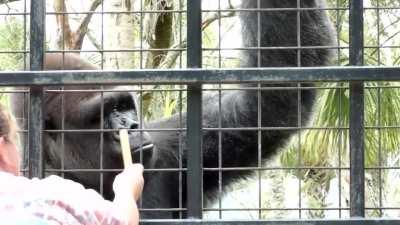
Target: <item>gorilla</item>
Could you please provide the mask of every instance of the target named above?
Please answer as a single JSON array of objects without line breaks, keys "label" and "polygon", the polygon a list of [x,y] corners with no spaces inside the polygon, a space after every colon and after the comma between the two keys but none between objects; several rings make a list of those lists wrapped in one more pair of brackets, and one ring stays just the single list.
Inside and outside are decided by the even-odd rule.
[{"label": "gorilla", "polygon": [[[118,87],[104,87],[104,92],[97,92],[98,86],[76,86],[64,88],[65,94],[55,91],[48,91],[45,98],[46,115],[44,144],[46,169],[67,169],[66,177],[77,181],[90,188],[101,190],[106,198],[112,199],[112,181],[118,169],[122,168],[121,151],[119,143],[118,129],[125,128],[131,129],[129,133],[133,158],[137,161],[141,160],[148,171],[145,172],[145,184],[142,200],[142,208],[146,209],[141,214],[141,218],[177,218],[178,212],[154,209],[186,208],[186,188],[185,171],[180,171],[176,168],[186,168],[187,149],[185,132],[178,128],[186,128],[186,116],[184,112],[171,117],[143,123],[143,127],[150,130],[134,131],[140,127],[140,115],[135,94]],[[243,89],[221,91],[221,95],[213,93],[203,93],[203,128],[228,128],[221,131],[210,129],[203,130],[203,168],[218,168],[255,167],[275,153],[297,129],[284,129],[306,124],[310,117],[316,93],[310,88],[297,89],[301,86],[311,87],[313,84],[281,83],[274,83],[261,85],[265,87],[276,87],[272,90],[251,90],[252,85],[243,85]],[[262,0],[259,7],[256,1],[243,1],[242,8],[247,9],[266,8],[275,8],[275,10],[263,10],[256,12],[242,11],[238,14],[242,25],[243,47],[249,49],[242,52],[240,58],[242,67],[263,67],[326,66],[331,64],[335,53],[329,46],[335,46],[335,32],[325,10],[280,10],[276,8],[297,9],[297,1],[289,0]],[[45,70],[59,70],[96,69],[96,67],[71,54],[60,54],[52,53],[45,56]],[[219,171],[207,170],[203,174],[203,189],[206,196],[212,198],[219,186]],[[233,171],[222,171],[222,187],[251,174],[250,170],[242,169]],[[301,0],[301,8],[325,8],[324,0]],[[21,112],[22,97],[14,97],[15,113]],[[102,178],[90,169],[109,169],[102,172]],[[68,92],[69,89],[84,89],[83,92]],[[72,130],[60,134],[51,130]],[[96,133],[85,129],[97,129]],[[260,126],[268,129],[256,130]],[[101,128],[111,130],[99,132]],[[166,172],[159,169],[171,169]],[[76,172],[72,169],[83,169]],[[299,46],[307,47],[299,50]]]}]

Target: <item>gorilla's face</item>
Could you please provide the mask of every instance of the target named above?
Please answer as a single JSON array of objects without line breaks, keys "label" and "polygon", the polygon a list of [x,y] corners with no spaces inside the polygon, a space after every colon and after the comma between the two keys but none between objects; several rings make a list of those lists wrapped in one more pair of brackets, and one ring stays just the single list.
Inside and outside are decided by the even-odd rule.
[{"label": "gorilla's face", "polygon": [[[63,94],[50,92],[46,97],[46,124],[45,143],[45,148],[47,160],[54,169],[119,169],[123,168],[119,132],[120,129],[130,129],[129,134],[130,145],[134,161],[138,162],[141,159],[145,163],[149,161],[152,155],[153,149],[153,144],[150,136],[147,132],[139,130],[140,122],[138,113],[137,100],[135,94],[128,92],[108,90],[102,93],[93,91],[73,92],[67,92]],[[93,186],[98,183],[98,176],[90,176],[84,175],[83,179],[79,176],[80,179]]]}]

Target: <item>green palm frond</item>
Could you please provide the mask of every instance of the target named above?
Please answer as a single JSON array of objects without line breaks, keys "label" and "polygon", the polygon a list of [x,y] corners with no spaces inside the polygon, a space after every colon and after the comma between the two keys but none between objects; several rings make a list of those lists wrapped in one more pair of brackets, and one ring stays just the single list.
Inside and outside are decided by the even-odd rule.
[{"label": "green palm frond", "polygon": [[[349,108],[349,92],[345,85],[340,83],[323,85],[328,89],[320,92],[314,112],[313,119],[310,123],[311,129],[306,129],[300,136],[300,147],[298,137],[295,137],[288,146],[288,150],[282,155],[281,159],[283,164],[289,166],[294,166],[299,164],[299,152],[301,155],[301,166],[335,166],[335,160],[331,160],[338,157],[338,151],[342,150],[342,160],[341,164],[347,164],[348,146]],[[366,166],[377,165],[379,159],[384,161],[384,156],[391,153],[395,153],[399,149],[400,143],[400,129],[396,127],[400,125],[400,90],[397,83],[391,82],[371,82],[366,84],[365,97],[365,124],[366,128],[365,132]]]}]

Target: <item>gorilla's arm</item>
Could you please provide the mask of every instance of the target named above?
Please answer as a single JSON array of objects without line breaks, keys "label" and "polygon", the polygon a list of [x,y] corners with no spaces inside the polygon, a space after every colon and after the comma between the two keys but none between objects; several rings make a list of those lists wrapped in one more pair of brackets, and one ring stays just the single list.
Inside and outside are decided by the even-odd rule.
[{"label": "gorilla's arm", "polygon": [[[208,168],[219,168],[219,151],[221,151],[221,167],[249,167],[258,166],[258,163],[268,158],[277,151],[280,146],[286,142],[296,129],[278,129],[280,128],[297,127],[300,123],[304,125],[310,116],[315,94],[313,90],[309,89],[296,90],[297,84],[285,83],[287,84],[263,84],[262,87],[293,87],[293,89],[264,90],[260,91],[252,90],[222,91],[221,97],[216,94],[204,94],[203,99],[203,128],[218,128],[220,123],[221,128],[240,128],[236,130],[211,131],[203,131],[203,167]],[[245,47],[290,47],[294,49],[269,49],[244,51],[241,55],[241,66],[246,67],[264,67],[323,66],[330,65],[332,56],[336,53],[328,47],[334,45],[334,31],[325,10],[305,10],[300,12],[301,27],[297,30],[297,11],[263,11],[259,13],[255,12],[242,12],[240,16],[242,24],[243,42]],[[184,133],[181,146],[179,141],[179,132],[150,132],[156,148],[154,152],[152,165],[156,168],[177,168],[181,159],[184,166],[186,166],[186,139]],[[182,113],[182,118],[176,115],[168,119],[153,121],[148,124],[148,128],[180,128],[179,121],[183,121],[182,127],[186,127],[186,114]],[[219,172],[205,171],[203,179],[205,193],[211,196],[218,187]],[[297,8],[296,1],[288,0],[272,0],[268,1],[260,1],[262,8]],[[222,171],[222,185],[228,184],[236,179],[248,174],[247,170]],[[178,173],[164,172],[163,176],[168,181],[169,193],[175,193],[179,186],[179,178]],[[162,208],[178,208],[178,198],[168,199],[158,201]],[[324,2],[319,0],[302,0],[302,7],[312,7],[321,8],[325,7]],[[148,199],[145,194],[151,190],[161,190],[157,186],[168,186],[157,182],[151,182],[144,188],[144,199]],[[257,1],[243,1],[242,8],[257,8]],[[327,48],[303,49],[297,51],[296,47],[300,44],[307,47],[318,46],[328,46]],[[259,138],[257,130],[259,126],[269,128],[261,131]],[[158,207],[146,200],[145,207]],[[184,206],[186,194],[184,188],[183,201]],[[219,135],[221,135],[221,148],[219,148]],[[302,86],[313,86],[310,84],[302,84]],[[298,30],[302,31],[298,39]],[[249,129],[238,130],[241,128],[253,128]],[[177,149],[183,149],[180,154]],[[183,186],[186,178],[183,176]],[[147,219],[148,214],[142,216]],[[166,215],[159,214],[160,218]]]}]

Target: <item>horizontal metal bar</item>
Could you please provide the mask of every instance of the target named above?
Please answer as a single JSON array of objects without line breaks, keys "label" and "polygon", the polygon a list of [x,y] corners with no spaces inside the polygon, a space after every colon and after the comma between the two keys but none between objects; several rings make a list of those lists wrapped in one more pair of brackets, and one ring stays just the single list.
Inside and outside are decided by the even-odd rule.
[{"label": "horizontal metal bar", "polygon": [[[222,211],[220,212],[229,211],[239,211],[237,212],[262,210],[269,211],[284,211],[303,210],[316,211],[325,210],[329,211],[342,210],[350,210],[350,208],[348,207],[304,207],[298,208],[300,207],[286,208],[278,208],[280,207],[273,208],[269,208],[263,207],[259,208],[253,207],[255,208],[205,208],[202,210],[207,211]],[[399,210],[400,208],[400,207],[367,207],[364,209],[369,210],[374,210],[378,209],[387,210]],[[145,209],[142,210],[145,211]]]},{"label": "horizontal metal bar", "polygon": [[[293,211],[297,210],[312,211],[318,211],[325,210],[329,211],[340,210],[349,210],[349,207],[320,207],[322,208],[314,207],[306,207],[298,208],[300,207],[284,208],[269,208],[263,207],[259,208],[255,207],[251,208],[245,207],[241,207],[243,208],[203,208],[203,211],[216,212],[216,211],[221,212],[230,212],[237,211],[235,212],[253,211],[257,211],[261,210],[266,211]],[[184,208],[139,208],[139,212],[146,211],[171,211],[169,212],[176,211],[185,211],[188,209]],[[381,209],[386,209],[395,210],[399,208],[397,208],[391,207],[393,208],[378,208]],[[372,208],[370,209],[374,209],[376,208]]]},{"label": "horizontal metal bar", "polygon": [[[285,87],[281,85],[277,86],[260,87],[242,86],[234,87],[230,86],[224,87],[203,87],[203,91],[207,92],[228,91],[244,91],[248,90],[257,91],[259,90],[264,91],[291,90],[341,90],[345,90],[350,88],[344,84],[341,86],[313,86],[305,87],[292,86],[292,85]],[[107,93],[130,92],[166,92],[164,91],[173,92],[177,92],[181,91],[185,92],[188,90],[185,88],[178,88],[172,87],[148,89],[131,88],[117,89],[95,89],[95,87],[92,89],[88,89],[80,88],[76,87],[75,89],[47,89],[43,92],[48,93],[55,93],[59,94],[64,93],[68,94],[71,93]],[[364,89],[376,90],[379,89],[396,89],[400,88],[400,85],[389,84],[385,85],[378,85],[366,83]],[[0,94],[8,94],[15,93],[26,94],[30,92],[28,88],[24,90],[19,90],[9,89],[4,91],[0,90]]]},{"label": "horizontal metal bar", "polygon": [[[322,208],[314,207],[306,207],[298,208],[300,207],[286,208],[278,208],[280,207],[272,208],[267,208],[263,207],[259,208],[253,207],[255,208],[248,208],[244,207],[242,208],[203,208],[203,211],[214,212],[230,212],[234,211],[238,212],[251,211],[257,211],[261,210],[266,211],[292,211],[296,210],[311,211],[322,211],[320,210],[334,211],[343,210],[343,211],[347,210],[347,211],[351,208],[347,207],[320,207]],[[139,208],[139,212],[150,211],[159,211],[157,212],[166,211],[170,212],[179,211],[185,211],[188,209],[184,208]],[[379,209],[386,210],[399,210],[400,208],[400,207],[367,207],[364,209],[369,210],[375,210]]]},{"label": "horizontal metal bar", "polygon": [[[202,51],[208,52],[211,51],[230,51],[265,50],[301,50],[332,49],[341,49],[343,50],[351,48],[347,45],[340,45],[342,46],[335,45],[315,46],[311,46],[304,45],[300,46],[283,46],[261,47],[219,47],[208,47],[202,48]],[[159,51],[178,52],[182,52],[186,51],[186,48],[139,48],[126,48],[104,49],[96,49],[92,50],[88,49],[80,49],[78,50],[70,49],[61,50],[51,49],[45,52],[49,53],[117,53],[148,52]],[[384,44],[380,45],[367,45],[363,48],[366,49],[400,48],[400,45],[387,45]],[[0,50],[0,54],[28,54],[30,50]]]},{"label": "horizontal metal bar", "polygon": [[[259,91],[259,90],[264,91],[289,90],[344,90],[349,89],[349,86],[342,84],[342,86],[303,86],[299,87],[297,86],[289,85],[285,87],[280,84],[279,86],[258,87],[246,86],[240,86],[234,87],[230,85],[229,86],[213,87],[211,86],[203,87],[202,90],[207,92],[228,91],[242,91],[246,90]],[[152,88],[140,89],[132,87],[133,88],[115,89],[95,89],[95,87],[92,89],[86,89],[77,87],[73,89],[58,89],[58,87],[55,89],[49,89],[45,90],[45,93],[84,93],[107,93],[130,92],[166,92],[164,91],[173,92],[186,92],[187,90],[184,85],[180,85],[181,88],[172,87],[168,86],[164,88],[158,88],[156,87]],[[382,89],[399,89],[400,85],[394,85],[393,83],[385,85],[379,85],[366,83],[364,88],[373,90]],[[1,91],[0,89],[0,93],[8,94],[9,93],[29,93],[29,89],[22,90],[18,90],[8,89],[10,90]]]},{"label": "horizontal metal bar", "polygon": [[[343,166],[339,167],[335,166],[330,167],[314,166],[298,166],[296,167],[229,167],[221,168],[203,167],[204,171],[212,172],[216,172],[221,171],[221,172],[228,171],[276,171],[299,170],[349,170],[350,167]],[[115,172],[119,172],[123,169],[58,169],[50,168],[44,170],[47,172],[85,172],[98,173]],[[171,168],[149,169],[144,169],[144,171],[155,172],[183,172],[188,170],[183,167],[181,168]],[[373,167],[366,167],[365,170],[400,170],[400,166],[375,166]]]},{"label": "horizontal metal bar", "polygon": [[[293,127],[287,126],[289,127],[226,127],[222,128],[202,127],[203,131],[264,131],[273,130],[271,131],[280,130],[338,130],[349,130],[349,127],[344,127],[340,126],[336,127],[330,126],[323,127],[315,126],[309,126]],[[118,132],[120,129],[57,129],[52,130],[44,130],[44,132],[51,133],[98,133],[105,132],[103,133],[112,132]],[[182,132],[187,130],[183,127],[181,128],[158,128],[160,129],[155,128],[127,129],[128,131],[139,132],[143,131],[148,132],[174,132],[178,131]],[[364,129],[373,130],[396,129],[400,129],[400,125],[394,125],[380,126],[376,125],[374,126],[365,126]],[[27,132],[27,130],[18,130],[18,132]]]},{"label": "horizontal metal bar", "polygon": [[[259,9],[255,8],[251,9],[251,8],[242,9],[238,8],[232,9],[226,8],[228,9],[205,9],[201,12],[219,12],[223,13],[236,12],[250,12],[273,11],[313,11],[317,10],[324,11],[346,11],[350,10],[346,7],[338,7],[310,8],[273,8]],[[46,15],[76,15],[97,14],[101,15],[110,14],[143,14],[166,13],[186,13],[186,10],[141,10],[123,11],[119,11],[116,10],[112,11],[89,11],[67,12],[46,12]],[[379,9],[384,10],[396,10],[400,9],[400,7],[396,6],[382,6],[376,7],[370,6],[372,7],[365,7],[364,10],[375,10]],[[30,15],[30,12],[0,12],[0,16],[25,16]]]},{"label": "horizontal metal bar", "polygon": [[400,220],[390,219],[359,219],[325,220],[264,220],[250,221],[238,220],[206,220],[189,219],[185,220],[143,220],[139,223],[142,225],[190,225],[195,225],[199,224],[204,225],[396,225],[400,224]]},{"label": "horizontal metal bar", "polygon": [[266,68],[232,69],[190,69],[168,70],[140,70],[88,71],[40,71],[0,72],[0,86],[54,85],[93,85],[108,84],[112,85],[125,84],[182,84],[205,83],[240,83],[263,82],[327,82],[350,81],[400,81],[400,67],[371,67],[355,66],[349,67],[297,68]]},{"label": "horizontal metal bar", "polygon": [[[218,128],[214,128],[202,127],[202,131],[269,131],[286,130],[290,130],[294,131],[298,130],[302,131],[307,130],[325,130],[334,131],[349,130],[349,127],[324,127],[306,126],[301,127],[243,127],[236,127]],[[44,130],[44,132],[49,133],[107,133],[118,132],[118,129],[63,129],[65,130],[57,129],[53,130]],[[151,128],[144,128],[140,129],[128,129],[128,131],[139,132],[143,131],[144,132],[183,132],[187,130],[186,128],[161,128],[157,129]],[[395,126],[365,126],[364,129],[371,130],[381,130],[388,129],[386,130],[395,129],[400,129],[400,125]],[[18,132],[24,133],[28,132],[28,130],[18,130]]]},{"label": "horizontal metal bar", "polygon": [[[139,47],[135,48],[128,48],[102,49],[86,50],[80,49],[76,50],[72,49],[59,50],[53,49],[47,51],[47,53],[84,53],[82,52],[89,53],[114,53],[116,52],[121,53],[140,52],[162,51],[182,51],[180,52],[186,51],[186,48],[144,48]],[[334,46],[333,46],[329,48],[334,48]]]},{"label": "horizontal metal bar", "polygon": [[[49,133],[100,133],[105,132],[103,133],[112,132],[119,132],[119,129],[87,129],[81,128],[83,129],[67,129],[61,130],[63,129],[55,130],[44,130],[44,132]],[[127,129],[128,131],[139,132],[143,131],[150,132],[171,132],[182,131],[186,131],[186,128],[169,128],[151,129],[143,128],[139,129]]]},{"label": "horizontal metal bar", "polygon": [[[124,169],[120,168],[122,169],[51,169],[49,168],[44,170],[46,171],[44,172],[61,173],[67,172],[70,173],[80,172],[91,173],[101,173],[116,172],[120,172]],[[181,172],[188,171],[184,168],[170,168],[150,169],[146,169],[148,168],[144,169],[144,172]]]},{"label": "horizontal metal bar", "polygon": [[[303,86],[301,87],[289,85],[285,87],[281,85],[277,86],[260,87],[242,86],[234,87],[230,86],[224,87],[204,87],[202,90],[206,92],[229,91],[242,91],[246,90],[259,91],[259,90],[264,91],[291,90],[323,90],[321,91],[330,90],[345,90],[350,88],[344,84],[341,86],[308,86],[310,87]],[[133,87],[124,89],[86,89],[77,87],[74,89],[67,89],[69,90],[61,89],[48,89],[43,92],[48,93],[56,93],[58,94],[63,93],[67,94],[74,93],[108,93],[131,92],[186,92],[187,90],[183,84],[181,88],[176,88],[174,87],[168,88],[169,86],[165,88],[154,88],[138,89]],[[399,89],[400,85],[389,84],[385,85],[378,85],[366,83],[364,89],[368,90],[387,89]],[[7,94],[14,93],[25,94],[29,93],[29,89],[21,90],[7,89],[9,90],[0,90],[0,94]],[[384,127],[383,125],[378,127]]]}]

